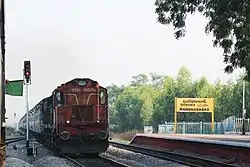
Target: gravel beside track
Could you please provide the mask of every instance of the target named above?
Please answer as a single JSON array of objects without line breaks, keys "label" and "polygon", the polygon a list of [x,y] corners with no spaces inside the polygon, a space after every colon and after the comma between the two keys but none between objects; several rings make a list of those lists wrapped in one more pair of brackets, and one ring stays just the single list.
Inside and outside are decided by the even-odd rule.
[{"label": "gravel beside track", "polygon": [[[26,149],[25,144],[26,146],[26,140],[22,141],[8,144],[6,148],[6,154],[5,167],[52,167],[50,166],[57,167],[78,167],[69,161],[63,158],[56,157],[54,153],[51,151],[45,148],[40,144],[39,143],[37,144],[38,148],[38,154],[36,157],[32,156],[27,156],[26,153]],[[13,149],[14,144],[15,146],[16,144],[17,150]],[[32,141],[31,139],[30,143],[30,147],[31,145]]]},{"label": "gravel beside track", "polygon": [[103,156],[129,165],[133,167],[188,167],[174,162],[163,160],[149,156],[138,153],[136,153],[122,149],[117,148],[110,146],[107,152],[100,154]]},{"label": "gravel beside track", "polygon": [[[52,167],[50,166],[57,167],[75,167],[80,166],[75,164],[67,159],[60,157],[52,151],[44,148],[41,144],[37,143],[38,149],[38,154],[36,157],[32,156],[26,156],[26,140],[22,140],[24,141],[19,141],[14,143],[10,143],[6,148],[6,157],[5,166],[8,167]],[[138,153],[136,153],[122,149],[117,148],[110,146],[107,152],[100,154],[100,156],[114,160],[133,167],[186,167],[174,162],[163,160],[149,156]],[[77,158],[77,161],[87,167],[117,167],[117,165],[113,165],[106,161],[100,158],[92,158],[87,157],[83,158]],[[17,148],[17,150],[13,149],[14,144]],[[30,145],[32,143],[30,140]]]},{"label": "gravel beside track", "polygon": [[97,158],[83,158],[81,159],[77,159],[77,161],[87,167],[117,167],[117,165],[112,165],[108,162],[105,162],[104,160]]}]

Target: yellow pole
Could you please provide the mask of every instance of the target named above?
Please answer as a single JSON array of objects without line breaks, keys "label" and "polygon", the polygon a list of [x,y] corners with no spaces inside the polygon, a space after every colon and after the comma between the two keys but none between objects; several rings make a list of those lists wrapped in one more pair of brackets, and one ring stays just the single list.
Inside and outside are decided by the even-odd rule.
[{"label": "yellow pole", "polygon": [[174,116],[174,130],[177,135],[177,99],[175,96],[175,103]]},{"label": "yellow pole", "polygon": [[211,113],[212,117],[212,122],[211,120],[212,125],[211,123],[212,134],[214,134],[214,107],[215,109],[214,102],[214,98],[212,98],[212,109]]}]

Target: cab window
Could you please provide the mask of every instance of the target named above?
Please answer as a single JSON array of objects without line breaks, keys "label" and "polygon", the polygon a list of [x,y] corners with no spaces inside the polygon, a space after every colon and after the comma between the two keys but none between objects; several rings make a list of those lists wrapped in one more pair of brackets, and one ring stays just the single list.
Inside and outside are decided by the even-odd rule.
[{"label": "cab window", "polygon": [[101,104],[105,104],[106,100],[105,92],[104,91],[100,91],[100,102]]},{"label": "cab window", "polygon": [[55,92],[55,104],[58,105],[63,105],[63,93],[61,92]]}]

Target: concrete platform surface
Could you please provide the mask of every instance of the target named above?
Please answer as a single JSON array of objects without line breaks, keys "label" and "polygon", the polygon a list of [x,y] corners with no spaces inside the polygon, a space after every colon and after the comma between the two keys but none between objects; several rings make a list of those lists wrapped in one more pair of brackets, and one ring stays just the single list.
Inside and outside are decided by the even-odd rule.
[{"label": "concrete platform surface", "polygon": [[132,144],[133,142],[133,141],[136,137],[137,136],[143,136],[147,137],[168,139],[175,140],[181,140],[193,142],[200,142],[204,143],[217,144],[233,146],[242,147],[246,147],[250,148],[250,135],[224,135],[210,134],[212,135],[206,134],[136,134],[136,135],[131,141]]}]

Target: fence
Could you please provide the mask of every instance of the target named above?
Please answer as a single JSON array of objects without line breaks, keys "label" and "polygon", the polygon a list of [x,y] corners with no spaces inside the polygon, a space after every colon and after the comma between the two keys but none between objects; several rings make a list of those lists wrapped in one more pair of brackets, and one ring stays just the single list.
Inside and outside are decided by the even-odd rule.
[{"label": "fence", "polygon": [[[221,122],[215,122],[214,126],[215,128],[214,134],[238,134],[242,132],[242,118],[237,118],[233,116],[230,117],[226,119]],[[177,133],[182,134],[211,134],[211,123],[209,122],[178,122],[177,125]],[[158,125],[158,133],[175,133],[174,130],[174,123],[172,122],[165,122],[165,124],[162,124]],[[248,118],[249,119],[245,119],[245,129],[248,135],[249,132],[250,134],[250,119]]]},{"label": "fence", "polygon": [[[232,116],[228,118],[223,121],[223,124],[225,128],[225,133],[228,134],[238,134],[242,132],[242,126],[243,122],[242,120],[244,119],[240,118],[237,118],[233,116]],[[245,119],[245,131],[249,133],[250,131],[250,119],[248,118],[249,119]]]},{"label": "fence", "polygon": [[[180,122],[178,123],[177,124],[177,133],[184,134],[210,134],[212,133],[211,128],[211,123],[207,122]],[[158,129],[159,129],[158,133],[174,133],[174,123],[172,122],[167,122],[164,124],[158,125]],[[223,128],[223,124],[220,122],[215,122],[215,134],[223,134],[224,132]]]}]

